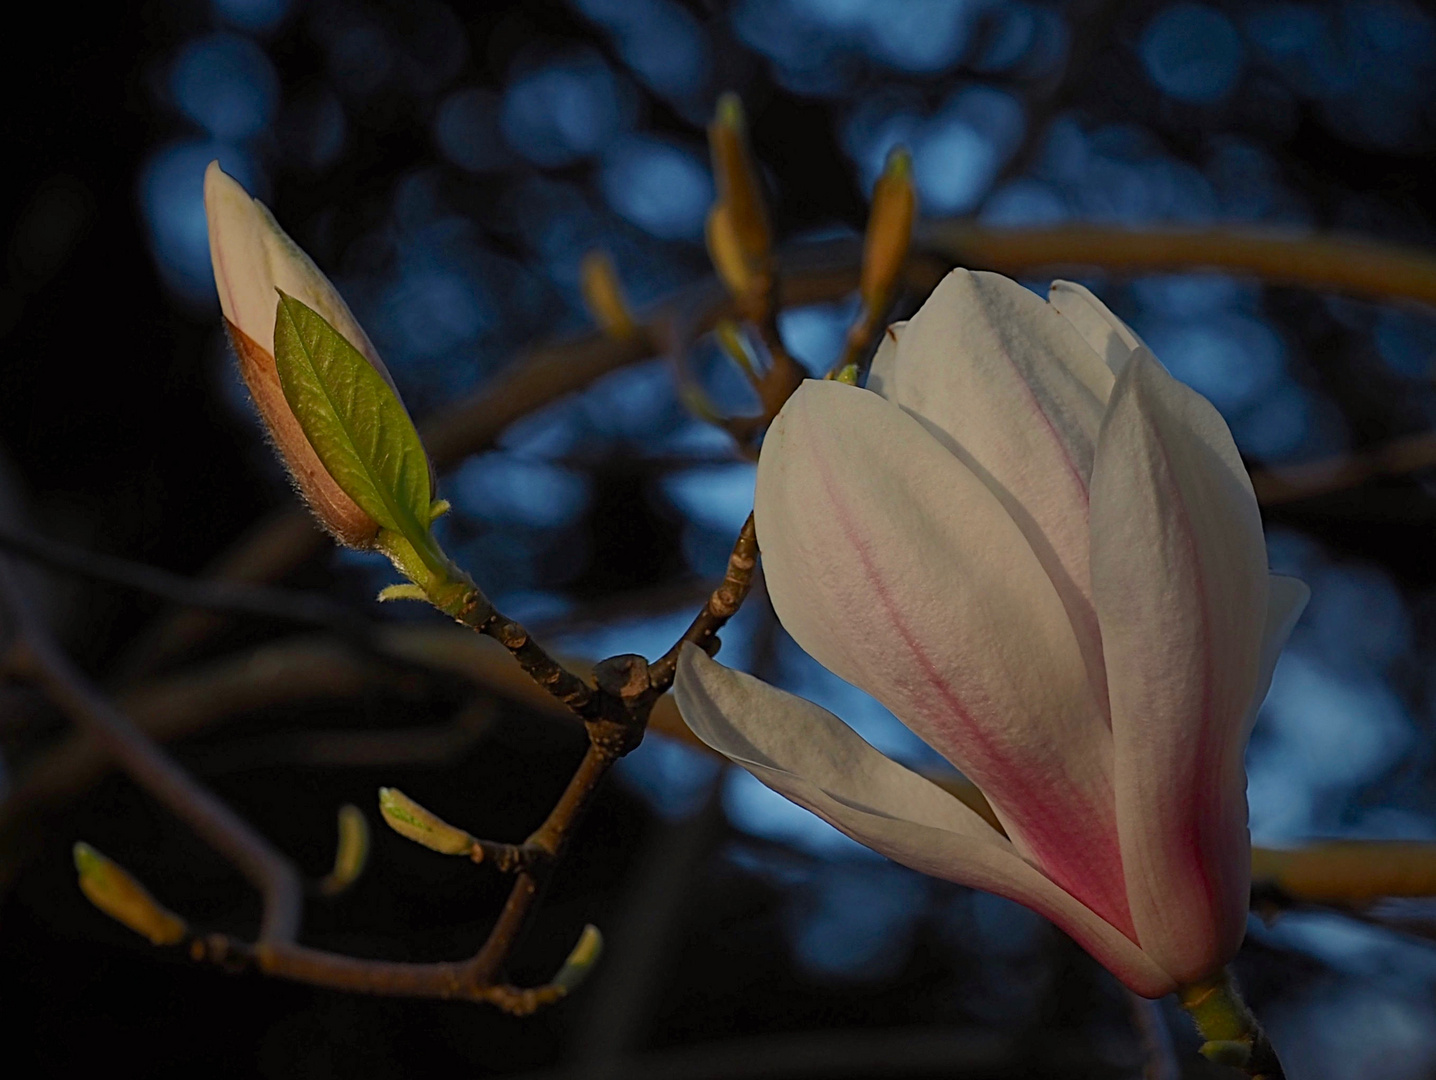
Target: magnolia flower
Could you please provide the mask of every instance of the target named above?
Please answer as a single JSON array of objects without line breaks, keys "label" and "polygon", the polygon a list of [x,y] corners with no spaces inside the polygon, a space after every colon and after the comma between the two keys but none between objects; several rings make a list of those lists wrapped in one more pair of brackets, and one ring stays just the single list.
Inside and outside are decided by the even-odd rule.
[{"label": "magnolia flower", "polygon": [[1251,872],[1243,752],[1277,657],[1309,594],[1302,582],[1270,574],[1254,491],[1226,426],[1209,402],[1168,375],[1135,335],[1082,286],[1058,281],[1046,301],[1002,276],[956,270],[909,323],[894,327],[876,357],[867,390],[832,382],[804,382],[774,422],[761,451],[755,506],[757,534],[774,609],[794,640],[833,672],[870,693],[978,785],[1006,835],[933,783],[883,756],[827,711],[686,649],[675,688],[682,715],[697,735],[772,787],[860,842],[912,868],[1013,899],[1053,920],[1138,994],[1155,997],[1213,974],[1233,956],[1244,934]]},{"label": "magnolia flower", "polygon": [[204,193],[213,270],[226,327],[245,382],[262,419],[293,480],[321,523],[342,543],[361,548],[370,546],[380,527],[330,476],[295,418],[281,388],[275,360],[275,324],[279,289],[316,311],[372,364],[393,388],[393,383],[377,351],[331,282],[279,226],[266,207],[212,161],[206,173]]}]

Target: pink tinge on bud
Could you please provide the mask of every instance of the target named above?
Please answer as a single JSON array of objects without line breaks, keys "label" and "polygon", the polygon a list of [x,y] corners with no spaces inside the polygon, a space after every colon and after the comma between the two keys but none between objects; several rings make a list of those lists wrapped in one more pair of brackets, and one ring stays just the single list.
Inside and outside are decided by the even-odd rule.
[{"label": "pink tinge on bud", "polygon": [[369,548],[378,532],[379,525],[335,483],[321,462],[285,399],[278,375],[274,356],[226,317],[225,325],[241,374],[273,444],[284,462],[296,487],[321,523],[340,543],[353,548]]},{"label": "pink tinge on bud", "polygon": [[362,548],[371,546],[380,526],[334,482],[314,451],[283,394],[275,362],[275,323],[280,290],[319,314],[369,361],[393,389],[393,382],[376,349],[332,283],[280,227],[266,207],[212,161],[205,176],[205,201],[213,271],[226,326],[243,378],[271,438],[299,490],[325,528],[345,545]]}]

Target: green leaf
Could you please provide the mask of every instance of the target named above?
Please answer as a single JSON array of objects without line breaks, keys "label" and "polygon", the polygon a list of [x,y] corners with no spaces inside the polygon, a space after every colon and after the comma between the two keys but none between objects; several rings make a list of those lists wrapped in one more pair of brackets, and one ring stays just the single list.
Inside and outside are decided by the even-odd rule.
[{"label": "green leaf", "polygon": [[319,314],[295,298],[279,291],[275,331],[275,360],[284,396],[318,457],[338,486],[380,525],[406,537],[424,562],[437,571],[444,564],[429,535],[431,489],[429,464],[417,431],[394,390],[372,364]]}]

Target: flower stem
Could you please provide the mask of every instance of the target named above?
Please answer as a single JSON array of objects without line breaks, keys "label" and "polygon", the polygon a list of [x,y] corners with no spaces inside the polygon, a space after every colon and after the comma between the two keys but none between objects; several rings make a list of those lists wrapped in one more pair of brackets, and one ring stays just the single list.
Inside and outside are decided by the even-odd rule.
[{"label": "flower stem", "polygon": [[1284,1071],[1266,1035],[1241,997],[1229,971],[1223,969],[1214,976],[1178,989],[1178,998],[1181,1005],[1191,1016],[1205,1041],[1199,1051],[1214,1063],[1234,1066],[1256,1080],[1285,1080]]}]

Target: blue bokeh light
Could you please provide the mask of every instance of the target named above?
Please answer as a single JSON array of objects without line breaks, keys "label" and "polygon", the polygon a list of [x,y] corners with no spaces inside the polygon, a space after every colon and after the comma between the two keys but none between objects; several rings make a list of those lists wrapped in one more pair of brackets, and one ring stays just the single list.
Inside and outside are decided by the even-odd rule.
[{"label": "blue bokeh light", "polygon": [[857,312],[856,301],[786,308],[778,316],[780,334],[789,351],[813,377],[821,377],[838,360],[843,348],[847,331]]},{"label": "blue bokeh light", "polygon": [[457,511],[467,517],[500,525],[518,525],[536,529],[558,528],[574,522],[585,512],[590,498],[590,484],[583,475],[550,462],[523,459],[500,450],[470,457],[454,474],[445,486]]},{"label": "blue bokeh light", "polygon": [[171,69],[169,85],[174,101],[181,111],[215,138],[222,141],[239,141],[255,137],[271,123],[279,98],[278,76],[263,49],[246,37],[228,33],[218,33],[190,40],[178,54]]},{"label": "blue bokeh light", "polygon": [[1040,180],[1023,178],[1012,181],[998,188],[985,202],[979,216],[982,223],[997,226],[1037,226],[1059,224],[1071,215],[1065,199],[1054,187]]},{"label": "blue bokeh light", "polygon": [[1243,67],[1243,46],[1240,34],[1227,16],[1213,6],[1183,1],[1165,8],[1154,17],[1144,33],[1140,45],[1140,55],[1149,76],[1162,91],[1179,101],[1203,104],[1217,102],[1229,96],[1235,88]]},{"label": "blue bokeh light", "polygon": [[756,477],[756,466],[745,461],[731,464],[701,466],[669,473],[662,479],[661,488],[666,498],[678,508],[686,518],[705,528],[736,536],[752,509]]},{"label": "blue bokeh light", "polygon": [[453,92],[440,103],[434,122],[434,138],[442,153],[453,163],[470,172],[486,172],[504,168],[511,163],[511,156],[503,141],[499,119],[499,98],[494,92],[470,86]]},{"label": "blue bokeh light", "polygon": [[252,193],[263,195],[263,176],[250,156],[232,145],[202,140],[173,143],[151,152],[139,174],[139,199],[153,253],[165,284],[184,300],[196,303],[212,302],[216,297],[209,251],[208,230],[203,198],[204,172],[211,161],[218,159],[223,169]]},{"label": "blue bokeh light", "polygon": [[794,954],[802,966],[815,974],[827,977],[878,979],[897,975],[907,958],[916,922],[923,909],[929,885],[921,876],[891,863],[879,866],[839,863],[820,866],[791,902],[787,911]]},{"label": "blue bokeh light", "polygon": [[1378,354],[1395,373],[1415,379],[1426,379],[1431,376],[1436,358],[1436,314],[1428,310],[1419,312],[1386,308],[1378,316],[1374,334]]},{"label": "blue bokeh light", "polygon": [[702,750],[664,738],[651,737],[644,740],[637,749],[620,759],[614,771],[630,787],[642,794],[657,813],[668,821],[690,816],[700,808],[715,783],[722,768],[720,760]]},{"label": "blue bokeh light", "polygon": [[874,859],[881,858],[808,811],[768,788],[746,771],[733,767],[724,774],[723,805],[729,820],[736,828],[755,836],[791,845],[801,851],[827,858]]},{"label": "blue bokeh light", "polygon": [[710,173],[697,154],[661,139],[635,135],[620,139],[604,155],[599,183],[609,204],[623,217],[656,236],[665,239],[698,239],[702,236],[705,217],[714,197]]},{"label": "blue bokeh light", "polygon": [[655,92],[680,104],[695,103],[708,86],[711,64],[706,33],[693,15],[673,0],[573,0],[575,6],[591,19],[609,31],[624,62]]},{"label": "blue bokeh light", "polygon": [[225,21],[250,31],[266,31],[276,28],[290,10],[290,0],[212,0],[212,4],[217,15]]},{"label": "blue bokeh light", "polygon": [[1209,399],[1221,412],[1232,414],[1250,404],[1276,384],[1284,370],[1285,348],[1274,330],[1264,321],[1240,313],[1211,313],[1191,322],[1164,321],[1155,325],[1141,325],[1140,331],[1154,353],[1173,374]]},{"label": "blue bokeh light", "polygon": [[510,147],[537,164],[552,167],[570,164],[596,154],[631,122],[632,107],[629,96],[616,75],[597,54],[582,51],[520,75],[511,82],[503,96],[499,123]]},{"label": "blue bokeh light", "polygon": [[347,94],[360,98],[373,94],[386,83],[398,62],[390,38],[381,28],[362,22],[339,26],[326,40],[330,70],[336,84]]}]

